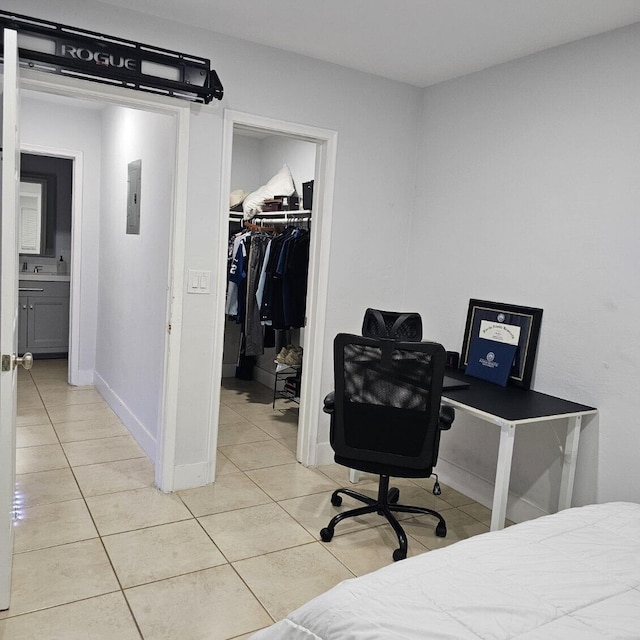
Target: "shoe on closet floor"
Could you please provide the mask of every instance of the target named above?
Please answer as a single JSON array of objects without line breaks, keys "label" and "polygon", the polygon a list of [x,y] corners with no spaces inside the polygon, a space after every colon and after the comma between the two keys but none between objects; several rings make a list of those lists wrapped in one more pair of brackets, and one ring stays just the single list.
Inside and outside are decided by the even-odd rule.
[{"label": "shoe on closet floor", "polygon": [[291,345],[289,351],[285,357],[285,363],[292,366],[302,365],[302,354],[303,352],[302,347]]}]

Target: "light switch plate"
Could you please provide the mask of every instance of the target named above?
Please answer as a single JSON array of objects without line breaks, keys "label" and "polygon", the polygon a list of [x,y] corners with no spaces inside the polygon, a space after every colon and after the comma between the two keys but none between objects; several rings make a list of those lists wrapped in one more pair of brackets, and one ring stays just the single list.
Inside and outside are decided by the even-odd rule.
[{"label": "light switch plate", "polygon": [[207,294],[211,292],[210,284],[211,280],[211,271],[195,270],[189,269],[188,274],[187,293]]}]

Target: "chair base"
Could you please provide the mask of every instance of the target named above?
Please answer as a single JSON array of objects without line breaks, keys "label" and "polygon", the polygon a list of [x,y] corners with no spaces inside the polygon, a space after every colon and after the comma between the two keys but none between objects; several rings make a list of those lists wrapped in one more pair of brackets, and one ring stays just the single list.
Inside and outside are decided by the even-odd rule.
[{"label": "chair base", "polygon": [[399,546],[393,553],[393,561],[406,559],[408,546],[406,534],[393,513],[398,512],[431,515],[439,519],[435,531],[436,536],[445,537],[447,532],[445,520],[439,513],[428,508],[397,504],[399,497],[399,491],[395,488],[389,489],[389,476],[381,475],[378,490],[378,498],[374,499],[347,488],[342,488],[334,491],[331,497],[331,503],[335,506],[340,506],[342,502],[341,493],[366,504],[366,506],[346,511],[338,514],[332,518],[327,527],[323,528],[320,532],[321,539],[325,542],[329,542],[333,537],[336,525],[345,518],[354,517],[375,512],[385,517],[393,528],[398,538]]}]

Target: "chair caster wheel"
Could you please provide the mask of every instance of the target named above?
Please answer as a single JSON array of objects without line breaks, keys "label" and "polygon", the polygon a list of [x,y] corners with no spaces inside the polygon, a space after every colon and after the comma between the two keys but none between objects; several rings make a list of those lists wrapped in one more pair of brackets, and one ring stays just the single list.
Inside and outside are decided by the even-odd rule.
[{"label": "chair caster wheel", "polygon": [[388,502],[391,504],[395,504],[398,502],[399,498],[399,489],[393,487],[389,490],[388,495]]},{"label": "chair caster wheel", "polygon": [[435,495],[441,495],[442,491],[440,486],[438,482],[436,482],[433,487],[432,493]]},{"label": "chair caster wheel", "polygon": [[435,532],[436,536],[439,537],[446,537],[447,531],[446,525],[444,522],[440,522],[436,527]]},{"label": "chair caster wheel", "polygon": [[407,555],[406,551],[404,551],[401,549],[397,549],[393,551],[393,556],[392,556],[394,561],[397,561],[405,559]]},{"label": "chair caster wheel", "polygon": [[331,504],[336,507],[341,506],[342,502],[342,497],[338,495],[332,495],[331,498]]},{"label": "chair caster wheel", "polygon": [[320,536],[322,541],[327,542],[331,541],[332,538],[334,534],[334,532],[328,528],[323,528],[320,532]]}]

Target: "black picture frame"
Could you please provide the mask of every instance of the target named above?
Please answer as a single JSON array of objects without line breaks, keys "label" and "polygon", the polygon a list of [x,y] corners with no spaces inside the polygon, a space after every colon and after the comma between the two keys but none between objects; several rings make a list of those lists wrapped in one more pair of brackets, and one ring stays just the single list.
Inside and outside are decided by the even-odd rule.
[{"label": "black picture frame", "polygon": [[509,385],[530,389],[539,337],[543,311],[542,309],[475,299],[470,298],[465,328],[463,344],[461,354],[461,368],[467,367],[470,347],[473,338],[480,335],[481,322],[484,320],[495,323],[519,326],[520,330],[517,349],[509,379]]}]

